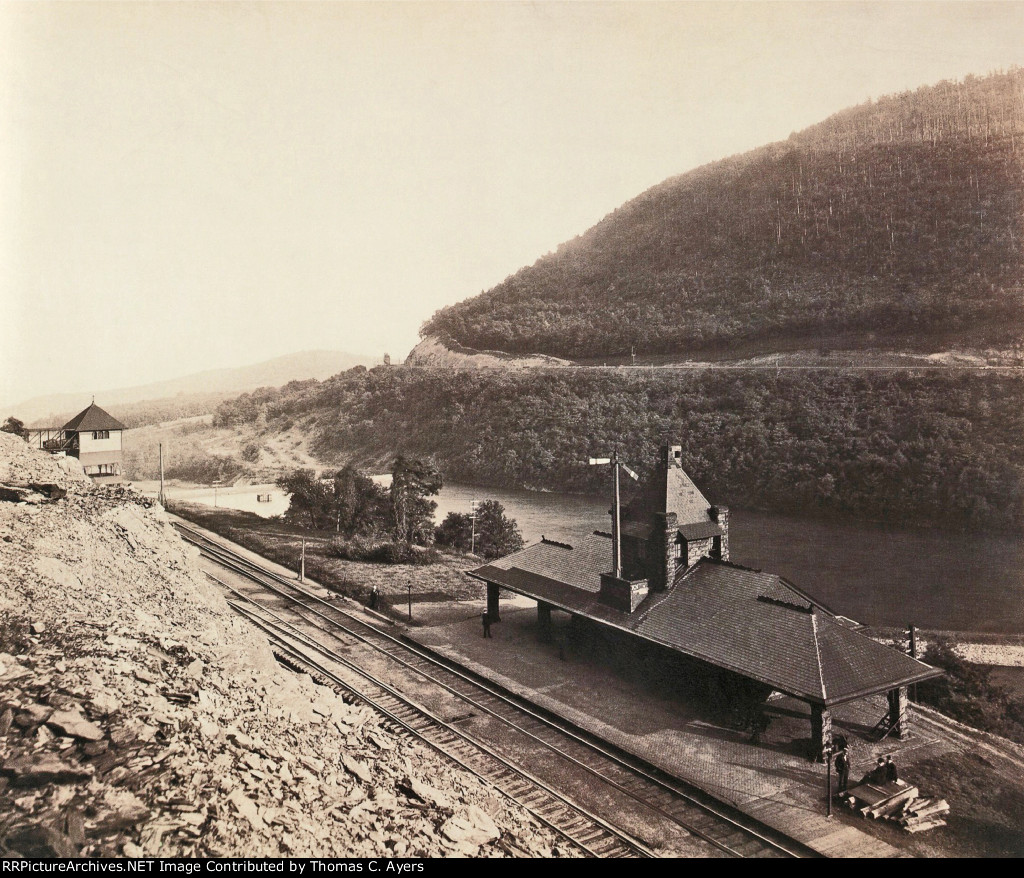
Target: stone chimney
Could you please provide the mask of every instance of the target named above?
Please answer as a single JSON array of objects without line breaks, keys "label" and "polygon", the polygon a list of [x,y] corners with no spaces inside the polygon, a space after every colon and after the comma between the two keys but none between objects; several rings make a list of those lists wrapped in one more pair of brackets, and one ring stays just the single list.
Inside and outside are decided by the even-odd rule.
[{"label": "stone chimney", "polygon": [[660,464],[666,469],[671,467],[682,468],[682,447],[677,445],[675,446],[661,446],[660,451]]},{"label": "stone chimney", "polygon": [[729,510],[725,507],[714,505],[708,509],[709,518],[720,526],[724,532],[720,537],[714,537],[710,556],[723,561],[729,561]]},{"label": "stone chimney", "polygon": [[664,591],[673,581],[677,572],[678,560],[677,555],[678,519],[675,513],[655,512],[653,517],[649,554],[649,590],[654,591]]}]

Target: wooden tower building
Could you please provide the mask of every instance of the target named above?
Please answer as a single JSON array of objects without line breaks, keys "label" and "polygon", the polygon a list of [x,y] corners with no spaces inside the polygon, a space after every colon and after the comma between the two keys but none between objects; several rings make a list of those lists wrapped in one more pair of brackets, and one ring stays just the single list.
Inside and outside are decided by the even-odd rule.
[{"label": "wooden tower building", "polygon": [[126,427],[107,412],[93,403],[61,427],[59,442],[61,450],[79,459],[85,472],[96,483],[123,482],[122,473],[123,451],[122,434]]}]

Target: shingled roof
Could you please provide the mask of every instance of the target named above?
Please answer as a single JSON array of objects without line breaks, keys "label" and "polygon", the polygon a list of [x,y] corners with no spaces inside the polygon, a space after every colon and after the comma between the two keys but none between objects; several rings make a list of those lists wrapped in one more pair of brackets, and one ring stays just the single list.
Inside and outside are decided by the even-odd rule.
[{"label": "shingled roof", "polygon": [[473,576],[651,641],[681,653],[756,680],[808,702],[829,706],[937,676],[942,672],[867,637],[781,577],[706,558],[681,572],[667,591],[651,593],[632,614],[617,610],[599,601],[600,574],[609,570],[611,555],[608,537],[594,534],[571,546],[543,541],[470,572]]},{"label": "shingled roof", "polygon": [[122,431],[127,429],[123,424],[93,402],[93,403],[65,424],[62,428],[65,432],[81,432],[107,430],[117,430]]},{"label": "shingled roof", "polygon": [[675,457],[661,463],[623,510],[625,518],[645,524],[649,523],[651,514],[655,512],[676,514],[680,525],[707,522],[710,504],[683,469]]}]

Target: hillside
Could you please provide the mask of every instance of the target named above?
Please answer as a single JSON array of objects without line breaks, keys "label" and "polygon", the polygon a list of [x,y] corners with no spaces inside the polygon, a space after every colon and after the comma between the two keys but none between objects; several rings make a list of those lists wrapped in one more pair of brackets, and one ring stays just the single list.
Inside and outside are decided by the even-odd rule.
[{"label": "hillside", "polygon": [[285,434],[309,436],[309,451],[328,465],[352,460],[367,467],[387,466],[397,453],[435,456],[447,479],[475,484],[588,492],[604,491],[606,475],[580,463],[618,447],[637,468],[655,459],[657,446],[668,440],[682,445],[687,471],[718,501],[731,506],[957,528],[1024,530],[1023,376],[1014,374],[892,371],[767,372],[718,370],[676,372],[564,369],[458,371],[446,368],[379,368],[368,371],[356,369],[327,381],[253,393],[219,406],[214,429],[233,428],[263,444]]},{"label": "hillside", "polygon": [[767,351],[842,345],[848,348],[947,349],[1019,346],[1024,326],[1024,69],[935,85],[851,108],[781,142],[671,178],[624,205],[588,231],[480,296],[438,311],[421,332],[466,348],[589,360],[639,355],[721,356],[738,349],[744,357]]},{"label": "hillside", "polygon": [[123,486],[95,487],[73,464],[32,449],[14,435],[0,433],[0,483],[51,482],[68,492],[60,498],[0,503],[0,741],[0,857],[333,857],[555,856],[559,839],[477,777],[463,772],[425,745],[402,736],[373,709],[279,666],[263,633],[236,614],[196,563],[197,552],[180,539],[160,506]]},{"label": "hillside", "polygon": [[[291,380],[322,379],[359,364],[370,365],[374,358],[335,351],[308,351],[284,356],[242,367],[208,370],[161,382],[95,392],[96,399],[107,410],[130,426],[211,412],[219,401],[259,387],[279,386]],[[60,425],[90,403],[91,393],[60,393],[31,399],[10,407],[5,413],[40,426]]]}]

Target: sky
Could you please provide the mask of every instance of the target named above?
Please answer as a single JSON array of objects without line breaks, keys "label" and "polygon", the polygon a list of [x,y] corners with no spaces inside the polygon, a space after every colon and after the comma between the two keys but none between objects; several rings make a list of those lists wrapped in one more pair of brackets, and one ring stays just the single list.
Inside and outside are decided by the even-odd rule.
[{"label": "sky", "polygon": [[476,295],[590,227],[621,204],[669,176],[777,140],[869,98],[1024,63],[1024,3],[664,2],[580,3],[177,3],[0,3],[0,407],[56,391],[94,393],[316,348],[402,359],[417,341],[419,328],[437,309]]}]

